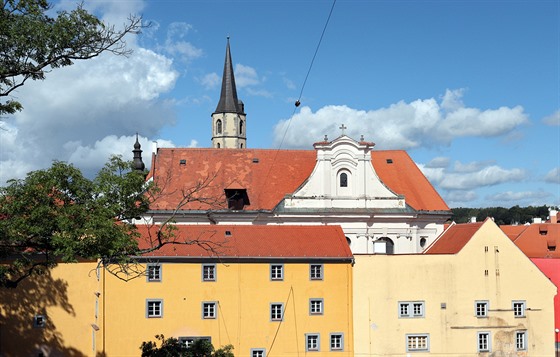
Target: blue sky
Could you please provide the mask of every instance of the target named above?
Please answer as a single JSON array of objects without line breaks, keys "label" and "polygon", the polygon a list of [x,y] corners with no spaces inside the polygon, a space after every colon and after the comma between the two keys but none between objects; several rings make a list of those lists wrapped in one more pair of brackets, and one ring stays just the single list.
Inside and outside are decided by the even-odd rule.
[{"label": "blue sky", "polygon": [[[130,13],[140,14],[152,26],[126,41],[135,52],[128,58],[106,55],[49,73],[45,81],[26,84],[16,95],[26,108],[20,113],[4,119],[0,137],[0,181],[23,176],[28,171],[46,167],[55,159],[71,162],[91,175],[98,170],[112,153],[130,157],[135,133],[139,132],[147,163],[152,141],[157,140],[159,146],[210,147],[210,116],[218,102],[227,35],[230,39],[239,97],[246,103],[248,148],[309,149],[326,134],[332,139],[341,134],[338,128],[344,122],[349,136],[375,142],[377,150],[405,149],[451,207],[560,205],[560,1],[360,1],[338,0],[302,94],[300,108],[294,108],[333,2],[329,1],[85,1],[84,6],[118,28]],[[55,9],[75,8],[75,1],[55,2]]]}]

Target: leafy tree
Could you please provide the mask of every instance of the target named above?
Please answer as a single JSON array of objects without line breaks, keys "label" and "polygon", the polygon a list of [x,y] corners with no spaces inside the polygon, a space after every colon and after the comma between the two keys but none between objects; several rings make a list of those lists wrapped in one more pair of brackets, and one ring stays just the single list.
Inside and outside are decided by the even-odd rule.
[{"label": "leafy tree", "polygon": [[477,221],[482,221],[488,217],[492,217],[498,225],[523,224],[532,222],[534,218],[541,218],[543,221],[546,220],[549,214],[549,207],[545,205],[536,207],[535,206],[521,207],[517,205],[510,208],[498,207],[476,208],[452,208],[453,220],[458,223],[464,223],[469,222],[471,217],[476,217]]},{"label": "leafy tree", "polygon": [[234,357],[232,345],[227,345],[215,351],[212,343],[204,339],[195,340],[188,348],[177,339],[172,337],[167,339],[165,339],[164,335],[155,335],[156,340],[160,341],[161,346],[157,348],[157,342],[152,341],[142,342],[140,348],[142,351],[142,357]]},{"label": "leafy tree", "polygon": [[122,30],[116,30],[114,26],[107,25],[80,6],[70,12],[60,11],[55,18],[48,15],[50,5],[47,0],[0,0],[2,5],[0,12],[0,96],[5,98],[0,103],[0,115],[13,113],[22,109],[22,104],[12,98],[13,91],[24,85],[27,80],[44,80],[46,73],[55,68],[72,65],[75,60],[91,59],[106,51],[118,55],[128,55],[131,51],[125,47],[124,37],[130,33],[137,33],[143,26],[141,17],[131,16]]}]

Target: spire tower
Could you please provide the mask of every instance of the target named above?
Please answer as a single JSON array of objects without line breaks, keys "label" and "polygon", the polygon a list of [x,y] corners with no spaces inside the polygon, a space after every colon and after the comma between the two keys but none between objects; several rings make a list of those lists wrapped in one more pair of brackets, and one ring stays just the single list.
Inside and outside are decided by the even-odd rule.
[{"label": "spire tower", "polygon": [[219,101],[215,111],[212,115],[212,147],[217,148],[246,148],[246,115],[244,111],[244,105],[242,101],[238,99],[231,55],[229,37],[227,39],[226,53],[222,81],[221,93]]}]

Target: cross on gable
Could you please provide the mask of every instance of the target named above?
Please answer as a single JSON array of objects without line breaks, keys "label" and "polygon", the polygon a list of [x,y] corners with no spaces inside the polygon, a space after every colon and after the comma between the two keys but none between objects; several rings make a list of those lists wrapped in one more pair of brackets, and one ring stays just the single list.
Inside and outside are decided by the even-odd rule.
[{"label": "cross on gable", "polygon": [[344,135],[344,130],[348,128],[343,124],[340,124],[342,125],[338,128],[341,129],[341,135]]}]

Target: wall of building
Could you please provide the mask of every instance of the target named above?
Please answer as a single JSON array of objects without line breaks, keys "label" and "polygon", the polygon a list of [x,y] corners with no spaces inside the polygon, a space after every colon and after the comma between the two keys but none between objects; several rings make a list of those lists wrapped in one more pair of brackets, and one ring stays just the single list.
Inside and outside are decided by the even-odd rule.
[{"label": "wall of building", "polygon": [[[528,258],[493,224],[483,226],[457,255],[359,255],[355,257],[354,278],[356,282],[354,293],[354,331],[356,356],[407,356],[407,334],[429,334],[429,352],[434,355],[457,356],[479,356],[477,349],[477,332],[490,332],[492,355],[538,356],[552,356],[554,345],[553,298],[557,290]],[[423,317],[399,318],[399,302],[424,302]],[[527,350],[516,351],[515,338],[517,331],[527,331]],[[489,302],[488,317],[480,318],[475,316],[475,304],[477,300]],[[526,302],[525,317],[514,317],[512,305],[513,300]]]}]

